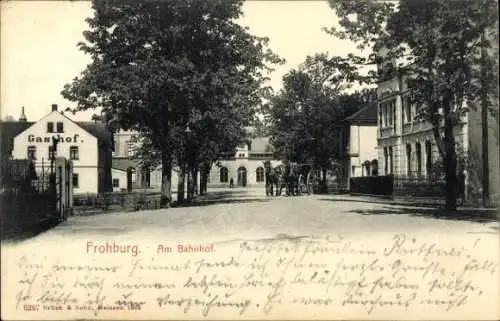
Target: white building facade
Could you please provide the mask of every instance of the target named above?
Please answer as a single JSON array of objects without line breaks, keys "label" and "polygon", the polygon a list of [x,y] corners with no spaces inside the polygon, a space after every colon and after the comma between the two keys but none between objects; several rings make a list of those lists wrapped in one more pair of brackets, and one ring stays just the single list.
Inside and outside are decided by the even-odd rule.
[{"label": "white building facade", "polygon": [[264,162],[269,160],[273,167],[283,163],[281,161],[273,159],[273,155],[272,148],[269,142],[269,137],[255,137],[237,148],[235,154],[223,156],[216,164],[212,166],[209,177],[208,187],[228,187],[232,180],[234,187],[248,187],[265,186],[265,177]]},{"label": "white building facade", "polygon": [[33,161],[37,170],[49,169],[54,157],[63,157],[71,161],[73,165],[73,193],[77,194],[88,193],[101,193],[111,190],[111,166],[112,136],[104,124],[93,122],[75,122],[57,110],[57,105],[52,105],[52,111],[40,120],[30,123],[25,121],[13,122],[7,126],[24,128],[12,137],[12,148],[10,152],[12,159],[29,159]]},{"label": "white building facade", "polygon": [[344,146],[345,152],[344,156],[341,160],[340,184],[349,188],[349,182],[351,177],[371,176],[379,176],[377,142],[377,107],[374,103],[364,107],[357,112],[344,120],[344,125],[341,134],[341,146]]}]

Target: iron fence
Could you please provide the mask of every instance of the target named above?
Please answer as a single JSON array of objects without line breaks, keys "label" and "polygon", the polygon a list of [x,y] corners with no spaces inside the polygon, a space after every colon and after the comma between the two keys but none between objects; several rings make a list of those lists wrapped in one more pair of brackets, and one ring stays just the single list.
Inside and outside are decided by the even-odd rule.
[{"label": "iron fence", "polygon": [[445,181],[439,177],[429,176],[425,177],[420,175],[411,175],[397,175],[393,176],[394,193],[394,197],[403,197],[426,198],[443,198],[445,195]]},{"label": "iron fence", "polygon": [[2,229],[2,234],[6,237],[12,234],[23,232],[44,224],[49,221],[57,221],[58,217],[57,202],[57,196],[55,186],[55,177],[53,167],[45,163],[38,169],[36,162],[27,159],[21,160],[3,159],[0,168],[0,193]]}]

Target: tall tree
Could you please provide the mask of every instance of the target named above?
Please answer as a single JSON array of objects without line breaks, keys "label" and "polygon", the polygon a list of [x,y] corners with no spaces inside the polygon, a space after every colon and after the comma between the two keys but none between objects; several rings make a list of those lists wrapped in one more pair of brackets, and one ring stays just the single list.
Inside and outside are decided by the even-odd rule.
[{"label": "tall tree", "polygon": [[[342,39],[349,39],[358,43],[358,47],[362,49],[372,47],[374,53],[367,59],[353,55],[339,59],[352,68],[349,76],[363,81],[374,82],[402,75],[405,79],[411,94],[410,103],[415,105],[417,112],[416,117],[428,121],[433,127],[433,132],[439,153],[444,162],[446,185],[446,209],[456,210],[457,187],[457,168],[456,141],[453,130],[471,108],[477,108],[481,100],[485,109],[496,110],[498,106],[495,102],[498,65],[495,58],[496,54],[491,48],[498,36],[498,9],[496,0],[464,0],[450,1],[428,0],[421,1],[401,0],[397,3],[371,0],[329,0],[330,5],[340,18],[339,22],[340,28],[333,28],[329,30],[331,34]],[[388,61],[396,61],[392,70],[383,69],[363,77],[357,71],[360,67],[369,63],[383,65]]]},{"label": "tall tree", "polygon": [[348,84],[339,80],[338,76],[343,67],[336,64],[325,54],[317,54],[307,57],[304,63],[300,65],[298,69],[293,69],[283,77],[283,88],[270,102],[270,112],[271,124],[270,128],[271,142],[275,148],[275,153],[286,160],[302,163],[312,162],[315,167],[323,169],[322,184],[326,185],[326,172],[340,156],[340,122],[363,106],[360,93],[349,96],[341,92]]},{"label": "tall tree", "polygon": [[[241,15],[242,0],[220,1],[189,0],[185,1],[126,1],[102,0],[93,2],[94,16],[87,20],[91,30],[84,32],[85,42],[79,43],[79,49],[92,56],[92,63],[70,84],[66,85],[62,93],[67,99],[77,102],[76,111],[99,107],[108,115],[110,127],[132,129],[145,134],[152,146],[161,154],[162,172],[162,205],[166,206],[170,201],[170,181],[173,155],[180,153],[187,164],[191,164],[192,160],[185,151],[189,139],[193,145],[197,139],[182,134],[188,125],[197,129],[196,123],[202,119],[209,118],[217,120],[222,116],[218,112],[239,107],[250,109],[267,70],[267,62],[280,62],[279,58],[265,48],[267,39],[254,36],[234,21]],[[219,136],[205,132],[212,139],[221,141]],[[236,116],[235,123],[241,120],[238,113],[232,112]],[[190,151],[197,150],[194,145]]]}]

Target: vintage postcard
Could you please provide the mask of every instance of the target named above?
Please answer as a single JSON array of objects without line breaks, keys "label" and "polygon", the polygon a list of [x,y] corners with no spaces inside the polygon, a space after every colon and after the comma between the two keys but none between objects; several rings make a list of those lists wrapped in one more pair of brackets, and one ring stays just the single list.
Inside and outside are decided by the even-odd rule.
[{"label": "vintage postcard", "polygon": [[498,320],[500,316],[498,200],[499,190],[498,4],[496,0],[412,1],[345,0],[299,1],[189,0],[135,1],[96,0],[90,1],[1,1],[1,37],[0,206],[2,230],[1,253],[1,320]]}]

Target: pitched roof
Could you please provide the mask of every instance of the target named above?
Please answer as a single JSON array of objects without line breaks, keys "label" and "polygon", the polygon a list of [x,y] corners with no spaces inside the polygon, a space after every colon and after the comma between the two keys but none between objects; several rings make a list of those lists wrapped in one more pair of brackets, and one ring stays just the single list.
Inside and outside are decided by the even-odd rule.
[{"label": "pitched roof", "polygon": [[272,147],[269,142],[269,137],[256,137],[251,140],[251,148],[250,153],[268,153],[272,152]]},{"label": "pitched roof", "polygon": [[131,167],[133,168],[137,168],[139,166],[138,165],[134,160],[127,158],[113,158],[112,161],[112,169],[127,171],[127,169]]},{"label": "pitched roof", "polygon": [[375,104],[371,104],[364,107],[352,115],[344,119],[344,121],[351,123],[359,123],[377,125],[377,105]]},{"label": "pitched roof", "polygon": [[80,121],[78,122],[74,122],[78,125],[100,140],[104,143],[108,145],[112,145],[113,136],[105,124],[92,122],[86,122]]},{"label": "pitched roof", "polygon": [[14,137],[35,123],[33,122],[29,122],[7,121],[0,121],[0,153],[3,156],[9,155],[13,148],[13,141]]}]

